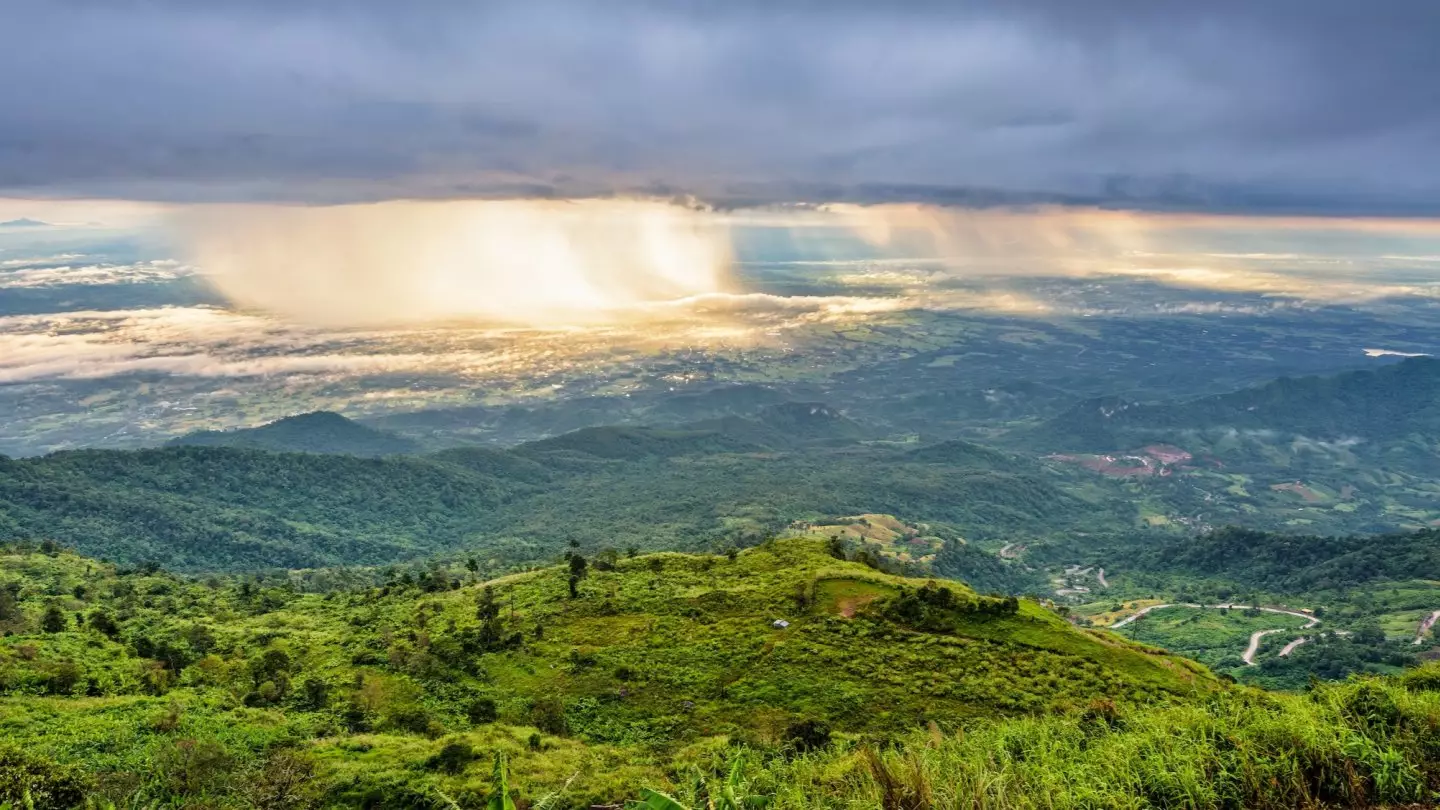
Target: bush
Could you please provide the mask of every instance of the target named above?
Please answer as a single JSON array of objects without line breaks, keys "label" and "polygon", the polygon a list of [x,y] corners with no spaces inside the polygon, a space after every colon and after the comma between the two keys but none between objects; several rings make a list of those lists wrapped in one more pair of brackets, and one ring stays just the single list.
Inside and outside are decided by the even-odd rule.
[{"label": "bush", "polygon": [[472,701],[467,708],[467,716],[470,722],[475,725],[483,725],[493,723],[498,719],[498,706],[493,699],[481,697]]},{"label": "bush", "polygon": [[469,763],[476,759],[476,754],[470,745],[463,741],[456,741],[445,744],[438,753],[428,759],[425,764],[429,769],[441,771],[452,775],[461,773]]},{"label": "bush", "polygon": [[223,792],[227,785],[235,762],[224,747],[216,741],[207,739],[183,739],[160,748],[152,759],[152,770],[163,789],[173,796],[201,796]]},{"label": "bush", "polygon": [[320,789],[315,780],[315,766],[313,760],[299,752],[289,749],[280,749],[270,753],[258,770],[248,776],[243,793],[252,806],[269,810],[302,810],[318,805]]},{"label": "bush", "polygon": [[531,723],[542,732],[555,735],[563,735],[567,733],[568,728],[563,704],[556,698],[544,698],[533,702],[531,712]]},{"label": "bush", "polygon": [[805,753],[821,749],[829,745],[831,740],[831,731],[829,726],[822,721],[810,719],[790,725],[785,731],[784,736],[785,745],[798,753]]},{"label": "bush", "polygon": [[11,803],[16,807],[25,807],[27,795],[35,810],[67,810],[83,802],[88,785],[85,779],[77,769],[61,765],[36,757],[32,757],[17,749],[0,746],[0,803]]}]

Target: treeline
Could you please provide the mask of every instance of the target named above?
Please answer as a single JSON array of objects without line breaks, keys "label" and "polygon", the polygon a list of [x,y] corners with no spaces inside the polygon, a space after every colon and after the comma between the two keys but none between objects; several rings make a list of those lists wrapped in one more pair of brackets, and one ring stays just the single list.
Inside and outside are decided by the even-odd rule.
[{"label": "treeline", "polygon": [[1269,532],[1229,527],[1191,538],[1179,538],[1166,542],[1137,542],[1114,549],[1112,565],[1138,571],[1218,577],[1245,587],[1280,593],[1293,593],[1350,588],[1372,582],[1440,578],[1440,530],[1431,529],[1393,534],[1330,537]]},{"label": "treeline", "polygon": [[[0,541],[48,538],[90,554],[129,563],[152,562],[177,570],[242,570],[384,564],[462,549],[512,565],[549,559],[572,540],[593,551],[603,547],[692,550],[743,545],[796,519],[874,511],[947,522],[975,538],[1019,531],[1031,536],[1122,521],[1112,503],[1097,507],[1064,493],[1037,471],[1009,459],[1003,471],[976,468],[973,456],[949,464],[878,447],[812,448],[774,455],[716,452],[708,446],[672,456],[677,433],[626,433],[624,458],[606,457],[614,443],[583,452],[592,442],[585,436],[510,450],[452,450],[428,456],[365,458],[207,447],[178,447],[155,450],[64,452],[41,458],[0,461]],[[632,441],[664,445],[636,452]]]}]

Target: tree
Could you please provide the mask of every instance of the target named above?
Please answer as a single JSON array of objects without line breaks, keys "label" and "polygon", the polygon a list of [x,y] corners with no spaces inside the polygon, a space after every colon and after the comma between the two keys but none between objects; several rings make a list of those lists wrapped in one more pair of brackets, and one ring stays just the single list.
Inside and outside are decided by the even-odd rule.
[{"label": "tree", "polygon": [[246,780],[243,792],[254,807],[270,810],[301,810],[318,805],[321,790],[315,780],[315,766],[313,760],[302,753],[287,748],[277,750],[269,755],[263,765]]},{"label": "tree", "polygon": [[578,585],[588,575],[588,564],[585,558],[577,553],[570,553],[569,558],[569,576],[568,581],[570,598],[575,598],[579,597]]},{"label": "tree", "polygon": [[65,613],[58,605],[50,604],[44,611],[41,621],[41,629],[47,633],[57,633],[65,631],[68,627],[68,621]]},{"label": "tree", "polygon": [[493,723],[498,719],[498,706],[492,698],[481,697],[472,701],[467,708],[467,717],[473,725],[483,725]]},{"label": "tree", "polygon": [[500,608],[491,586],[486,586],[482,592],[477,609],[477,618],[482,624],[475,638],[475,652],[490,652],[501,648],[504,643],[504,629],[500,617]]},{"label": "tree", "polygon": [[596,558],[595,566],[598,570],[605,571],[609,571],[614,570],[618,562],[620,556],[618,551],[612,548],[605,548],[600,551]]},{"label": "tree", "polygon": [[89,627],[112,639],[118,636],[120,629],[116,622],[111,618],[109,614],[102,610],[94,610],[89,617]]},{"label": "tree", "polygon": [[24,617],[15,595],[8,587],[0,587],[0,624],[6,624],[19,621]]}]

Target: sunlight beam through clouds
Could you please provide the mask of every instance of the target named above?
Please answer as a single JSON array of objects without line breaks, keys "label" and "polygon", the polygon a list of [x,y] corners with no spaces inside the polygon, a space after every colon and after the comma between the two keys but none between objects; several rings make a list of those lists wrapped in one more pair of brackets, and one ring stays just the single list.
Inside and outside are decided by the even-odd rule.
[{"label": "sunlight beam through clouds", "polygon": [[193,259],[231,301],[305,322],[338,325],[398,324],[468,319],[535,326],[605,322],[638,305],[730,290],[730,241],[722,220],[680,206],[648,201],[514,201],[395,202],[334,207],[200,206],[181,213],[176,220]]}]

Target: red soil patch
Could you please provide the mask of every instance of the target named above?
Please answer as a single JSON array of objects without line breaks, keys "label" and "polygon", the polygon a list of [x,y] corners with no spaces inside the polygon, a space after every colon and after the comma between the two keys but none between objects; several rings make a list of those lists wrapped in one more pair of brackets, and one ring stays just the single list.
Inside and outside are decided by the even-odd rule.
[{"label": "red soil patch", "polygon": [[1311,503],[1316,502],[1321,500],[1321,496],[1298,481],[1291,483],[1274,484],[1270,487],[1274,491],[1287,491],[1292,492],[1298,495],[1305,501]]},{"label": "red soil patch", "polygon": [[1178,447],[1162,444],[1155,444],[1144,447],[1141,451],[1164,464],[1182,464],[1192,460],[1192,454]]},{"label": "red soil patch", "polygon": [[847,597],[838,601],[837,605],[840,615],[846,618],[853,618],[858,610],[873,601],[876,597],[874,594],[859,596]]}]

